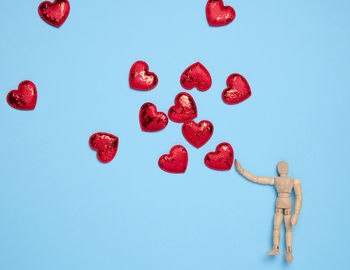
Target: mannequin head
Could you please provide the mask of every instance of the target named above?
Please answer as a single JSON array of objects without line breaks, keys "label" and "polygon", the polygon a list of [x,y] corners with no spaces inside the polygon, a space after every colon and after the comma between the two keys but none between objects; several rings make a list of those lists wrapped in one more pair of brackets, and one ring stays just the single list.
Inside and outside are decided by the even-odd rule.
[{"label": "mannequin head", "polygon": [[277,166],[277,170],[280,176],[284,176],[288,174],[289,168],[289,166],[287,162],[283,161],[282,161],[280,162],[279,162]]}]

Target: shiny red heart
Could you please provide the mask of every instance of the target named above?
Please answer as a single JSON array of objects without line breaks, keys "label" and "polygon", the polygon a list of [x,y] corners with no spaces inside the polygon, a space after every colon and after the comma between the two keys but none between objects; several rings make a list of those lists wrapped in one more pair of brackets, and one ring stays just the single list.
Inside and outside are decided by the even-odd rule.
[{"label": "shiny red heart", "polygon": [[217,152],[211,152],[207,154],[205,158],[205,162],[206,166],[212,169],[221,171],[230,170],[232,166],[234,158],[234,153],[233,149],[231,145],[227,143],[222,143],[217,146],[216,151]]},{"label": "shiny red heart", "polygon": [[152,72],[149,72],[149,67],[147,63],[142,61],[136,61],[131,68],[129,76],[129,83],[131,88],[144,91],[150,90],[156,87],[158,83],[158,78],[156,74]]},{"label": "shiny red heart", "polygon": [[159,161],[158,162],[159,167],[163,170],[170,173],[184,173],[186,170],[188,162],[188,155],[187,151],[184,147],[180,145],[176,145],[170,150],[170,154],[166,154],[160,157]]},{"label": "shiny red heart", "polygon": [[201,63],[197,62],[186,69],[183,73],[180,80],[181,84],[185,89],[190,90],[194,88],[195,86],[198,90],[202,91],[206,91],[211,87],[212,81],[210,74],[208,71]]},{"label": "shiny red heart", "polygon": [[251,90],[249,85],[247,81],[242,75],[238,74],[233,74],[229,76],[227,80],[227,84],[228,88],[227,88],[223,91],[222,96],[223,101],[227,104],[237,104],[242,102],[247,99],[251,96]]},{"label": "shiny red heart", "polygon": [[111,161],[112,161],[116,154],[117,153],[119,140],[118,137],[108,133],[99,132],[94,134],[90,137],[89,144],[92,149],[96,151],[97,151],[97,159],[103,163],[107,163]]},{"label": "shiny red heart", "polygon": [[192,120],[189,120],[184,123],[182,127],[182,131],[183,135],[189,143],[196,147],[197,148],[199,148],[208,142],[212,135],[214,130],[214,127],[212,123],[206,120],[202,121],[198,124]]},{"label": "shiny red heart", "polygon": [[226,25],[230,23],[235,19],[236,15],[235,10],[230,6],[224,6],[223,1],[221,0],[209,0],[207,3],[206,8],[206,12],[207,18],[209,25],[214,26],[222,26]]},{"label": "shiny red heart", "polygon": [[155,105],[151,103],[146,103],[142,105],[142,106],[139,113],[139,119],[140,125],[142,130],[148,132],[153,132],[158,131],[163,129],[167,126],[168,122],[168,118],[166,114],[162,112],[157,112],[157,109]]},{"label": "shiny red heart", "polygon": [[191,120],[197,117],[197,109],[196,104],[193,98],[190,94],[184,92],[180,92],[175,98],[175,105],[170,108],[168,114],[169,118],[173,121],[178,123],[182,123],[188,120]]},{"label": "shiny red heart", "polygon": [[19,84],[18,90],[13,90],[8,93],[7,97],[7,101],[9,105],[16,109],[23,110],[32,110],[35,108],[37,100],[37,91],[36,87],[34,83],[30,81],[24,81]]},{"label": "shiny red heart", "polygon": [[70,5],[68,0],[56,0],[52,3],[48,1],[42,2],[39,6],[38,11],[41,18],[47,23],[56,27],[59,27],[64,23],[68,16],[70,11]]}]

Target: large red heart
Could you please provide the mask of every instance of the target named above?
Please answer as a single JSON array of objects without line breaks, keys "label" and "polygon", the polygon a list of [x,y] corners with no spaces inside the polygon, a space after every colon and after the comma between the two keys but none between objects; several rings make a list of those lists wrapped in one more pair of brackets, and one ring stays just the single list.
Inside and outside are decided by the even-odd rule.
[{"label": "large red heart", "polygon": [[206,91],[211,87],[212,81],[210,74],[208,71],[201,63],[197,62],[186,69],[183,73],[180,80],[181,84],[185,89],[190,90],[194,88],[195,86],[198,90],[202,91]]},{"label": "large red heart", "polygon": [[97,159],[103,163],[107,163],[111,161],[112,161],[116,154],[117,153],[119,140],[118,137],[108,133],[98,132],[100,133],[96,133],[91,136],[89,142],[90,146],[93,150],[97,151]]},{"label": "large red heart", "polygon": [[35,85],[33,82],[26,80],[28,81],[24,81],[19,84],[18,90],[13,90],[8,93],[7,97],[7,101],[9,105],[16,109],[23,110],[32,110],[35,108],[37,100],[37,90]]},{"label": "large red heart", "polygon": [[141,108],[139,113],[139,117],[140,125],[142,130],[148,132],[153,132],[158,131],[163,129],[167,126],[168,122],[168,118],[166,114],[162,112],[157,112],[157,109],[155,105],[151,103],[145,103]]},{"label": "large red heart", "polygon": [[170,150],[170,154],[166,154],[160,157],[159,161],[158,162],[159,167],[163,170],[170,173],[184,173],[186,170],[188,162],[188,155],[187,151],[184,147],[180,145],[176,145]]},{"label": "large red heart", "polygon": [[170,108],[168,114],[169,118],[173,121],[178,123],[182,123],[188,120],[191,120],[197,117],[197,109],[196,104],[193,98],[190,94],[184,92],[180,92],[175,98],[175,105]]},{"label": "large red heart", "polygon": [[41,18],[47,23],[56,27],[59,27],[64,23],[68,16],[70,11],[70,5],[68,0],[56,0],[52,3],[48,1],[42,2],[39,6],[38,11]]},{"label": "large red heart", "polygon": [[192,120],[189,120],[184,123],[182,127],[182,132],[187,141],[197,148],[199,148],[208,142],[212,135],[214,130],[213,124],[211,122],[207,121],[206,120],[202,121],[198,124]]},{"label": "large red heart", "polygon": [[156,74],[152,72],[149,72],[149,67],[147,63],[142,61],[136,61],[131,68],[129,76],[129,83],[131,88],[144,91],[150,90],[156,87],[158,83],[158,78]]},{"label": "large red heart", "polygon": [[222,94],[222,98],[225,103],[230,104],[237,104],[242,102],[247,99],[251,96],[251,90],[249,85],[247,81],[242,75],[238,74],[232,74],[228,77],[227,82],[227,86],[229,87],[225,89]]},{"label": "large red heart", "polygon": [[212,169],[221,171],[230,170],[232,166],[234,158],[234,153],[233,149],[231,145],[227,143],[222,143],[217,146],[216,151],[217,152],[211,152],[207,154],[205,158],[205,162],[206,166]]},{"label": "large red heart", "polygon": [[230,23],[234,20],[236,16],[235,11],[231,6],[224,6],[223,1],[221,0],[209,0],[207,3],[206,8],[206,12],[207,18],[209,25],[214,26],[222,26],[226,25]]}]

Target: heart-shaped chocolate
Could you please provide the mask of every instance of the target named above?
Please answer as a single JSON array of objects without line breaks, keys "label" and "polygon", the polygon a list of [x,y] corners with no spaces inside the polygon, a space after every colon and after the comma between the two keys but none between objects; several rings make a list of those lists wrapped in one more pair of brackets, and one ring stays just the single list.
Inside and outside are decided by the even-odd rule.
[{"label": "heart-shaped chocolate", "polygon": [[70,5],[68,0],[56,0],[52,3],[48,1],[42,2],[39,6],[38,11],[41,18],[47,23],[56,27],[59,27],[64,23],[68,16],[70,11]]},{"label": "heart-shaped chocolate", "polygon": [[118,137],[108,133],[99,132],[94,134],[90,137],[89,144],[92,149],[96,151],[97,151],[97,157],[99,161],[103,163],[107,163],[113,160],[116,154],[117,153],[119,140]]},{"label": "heart-shaped chocolate", "polygon": [[206,14],[209,25],[214,26],[222,26],[226,25],[230,23],[235,19],[236,15],[235,10],[230,6],[224,6],[224,5],[222,0],[210,0],[207,2],[206,9]]},{"label": "heart-shaped chocolate", "polygon": [[158,82],[158,78],[156,74],[152,72],[149,72],[149,67],[147,63],[143,61],[138,61],[133,64],[133,65],[130,70],[129,79],[129,83],[131,88],[138,90],[147,91],[153,89],[157,86]]},{"label": "heart-shaped chocolate", "polygon": [[185,173],[187,167],[188,161],[188,155],[187,151],[184,147],[180,145],[176,145],[170,150],[170,154],[166,154],[160,157],[160,158],[158,162],[159,167],[163,170],[170,173]]},{"label": "heart-shaped chocolate", "polygon": [[195,102],[193,98],[190,94],[184,92],[180,92],[175,98],[175,105],[170,108],[168,114],[169,118],[173,121],[178,123],[182,123],[188,120],[191,120],[197,117],[197,107]]},{"label": "heart-shaped chocolate", "polygon": [[228,143],[222,143],[217,146],[216,151],[217,152],[211,152],[207,154],[204,161],[206,166],[212,169],[221,171],[230,170],[232,166],[234,158],[234,152],[232,146]]},{"label": "heart-shaped chocolate", "polygon": [[181,84],[185,89],[190,90],[194,88],[195,86],[198,90],[202,91],[206,91],[211,87],[212,81],[210,74],[208,71],[201,63],[197,62],[186,69],[183,73],[180,80]]},{"label": "heart-shaped chocolate", "polygon": [[182,127],[182,131],[183,135],[189,143],[193,145],[194,147],[199,148],[208,142],[212,135],[214,130],[214,127],[212,123],[206,120],[202,121],[198,124],[192,120],[189,120],[184,123]]},{"label": "heart-shaped chocolate", "polygon": [[223,101],[227,104],[237,104],[242,102],[247,99],[251,96],[251,90],[249,85],[247,81],[242,75],[238,74],[232,74],[228,77],[227,82],[227,84],[228,88],[227,88],[223,91],[222,96]]},{"label": "heart-shaped chocolate", "polygon": [[8,93],[7,97],[7,101],[9,105],[16,109],[23,110],[32,110],[35,108],[37,100],[37,90],[35,84],[32,82],[27,80],[22,82],[18,85],[18,90],[13,90]]},{"label": "heart-shaped chocolate", "polygon": [[153,132],[158,131],[163,129],[167,126],[168,122],[168,118],[166,114],[162,112],[157,112],[157,109],[155,105],[151,103],[146,103],[142,105],[142,106],[139,113],[139,119],[140,125],[142,130],[148,132]]}]

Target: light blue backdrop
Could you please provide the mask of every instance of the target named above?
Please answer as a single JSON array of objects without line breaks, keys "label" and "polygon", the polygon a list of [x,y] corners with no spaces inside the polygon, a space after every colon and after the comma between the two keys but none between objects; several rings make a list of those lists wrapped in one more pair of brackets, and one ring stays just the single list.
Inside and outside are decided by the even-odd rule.
[{"label": "light blue backdrop", "polygon": [[[305,269],[345,269],[349,267],[349,161],[349,120],[350,2],[346,0],[329,1],[226,0],[237,12],[237,19],[227,27],[210,28],[205,18],[205,0],[150,1],[138,0],[131,1],[109,0],[93,1],[71,0],[71,12],[65,24],[59,30],[44,23],[36,12],[40,1],[16,0],[1,0],[0,15],[0,117],[1,121],[0,210],[0,270],[105,270],[116,269],[120,270]],[[294,262],[288,266],[283,257],[271,258],[264,253],[271,249],[275,192],[272,187],[257,185],[246,181],[233,170],[226,172],[215,172],[204,166],[204,155],[223,141],[230,142],[243,166],[258,175],[275,176],[277,162],[284,159],[290,163],[290,176],[301,179],[305,199],[299,223],[295,229]],[[211,120],[215,127],[214,135],[207,145],[198,150],[187,143],[181,133],[181,125],[171,122],[164,131],[153,134],[141,132],[138,121],[139,107],[146,102],[154,102],[160,111],[167,111],[182,88],[178,80],[185,68],[197,61],[203,62],[213,77],[213,86],[208,92],[190,91],[198,104],[199,120]],[[29,112],[17,111],[6,104],[6,94],[25,79],[33,80],[39,90],[36,110]],[[88,144],[89,136],[99,130],[119,135],[120,145],[116,158],[107,165],[99,163]],[[220,96],[229,74],[238,72],[245,76],[251,85],[253,96],[240,105],[230,106],[223,103]],[[159,77],[159,86],[151,92],[137,92],[128,87],[128,70],[136,60],[145,60]],[[189,166],[185,175],[171,175],[160,170],[157,164],[158,158],[176,144],[183,144],[189,151]],[[284,255],[284,237],[280,247]]]}]

